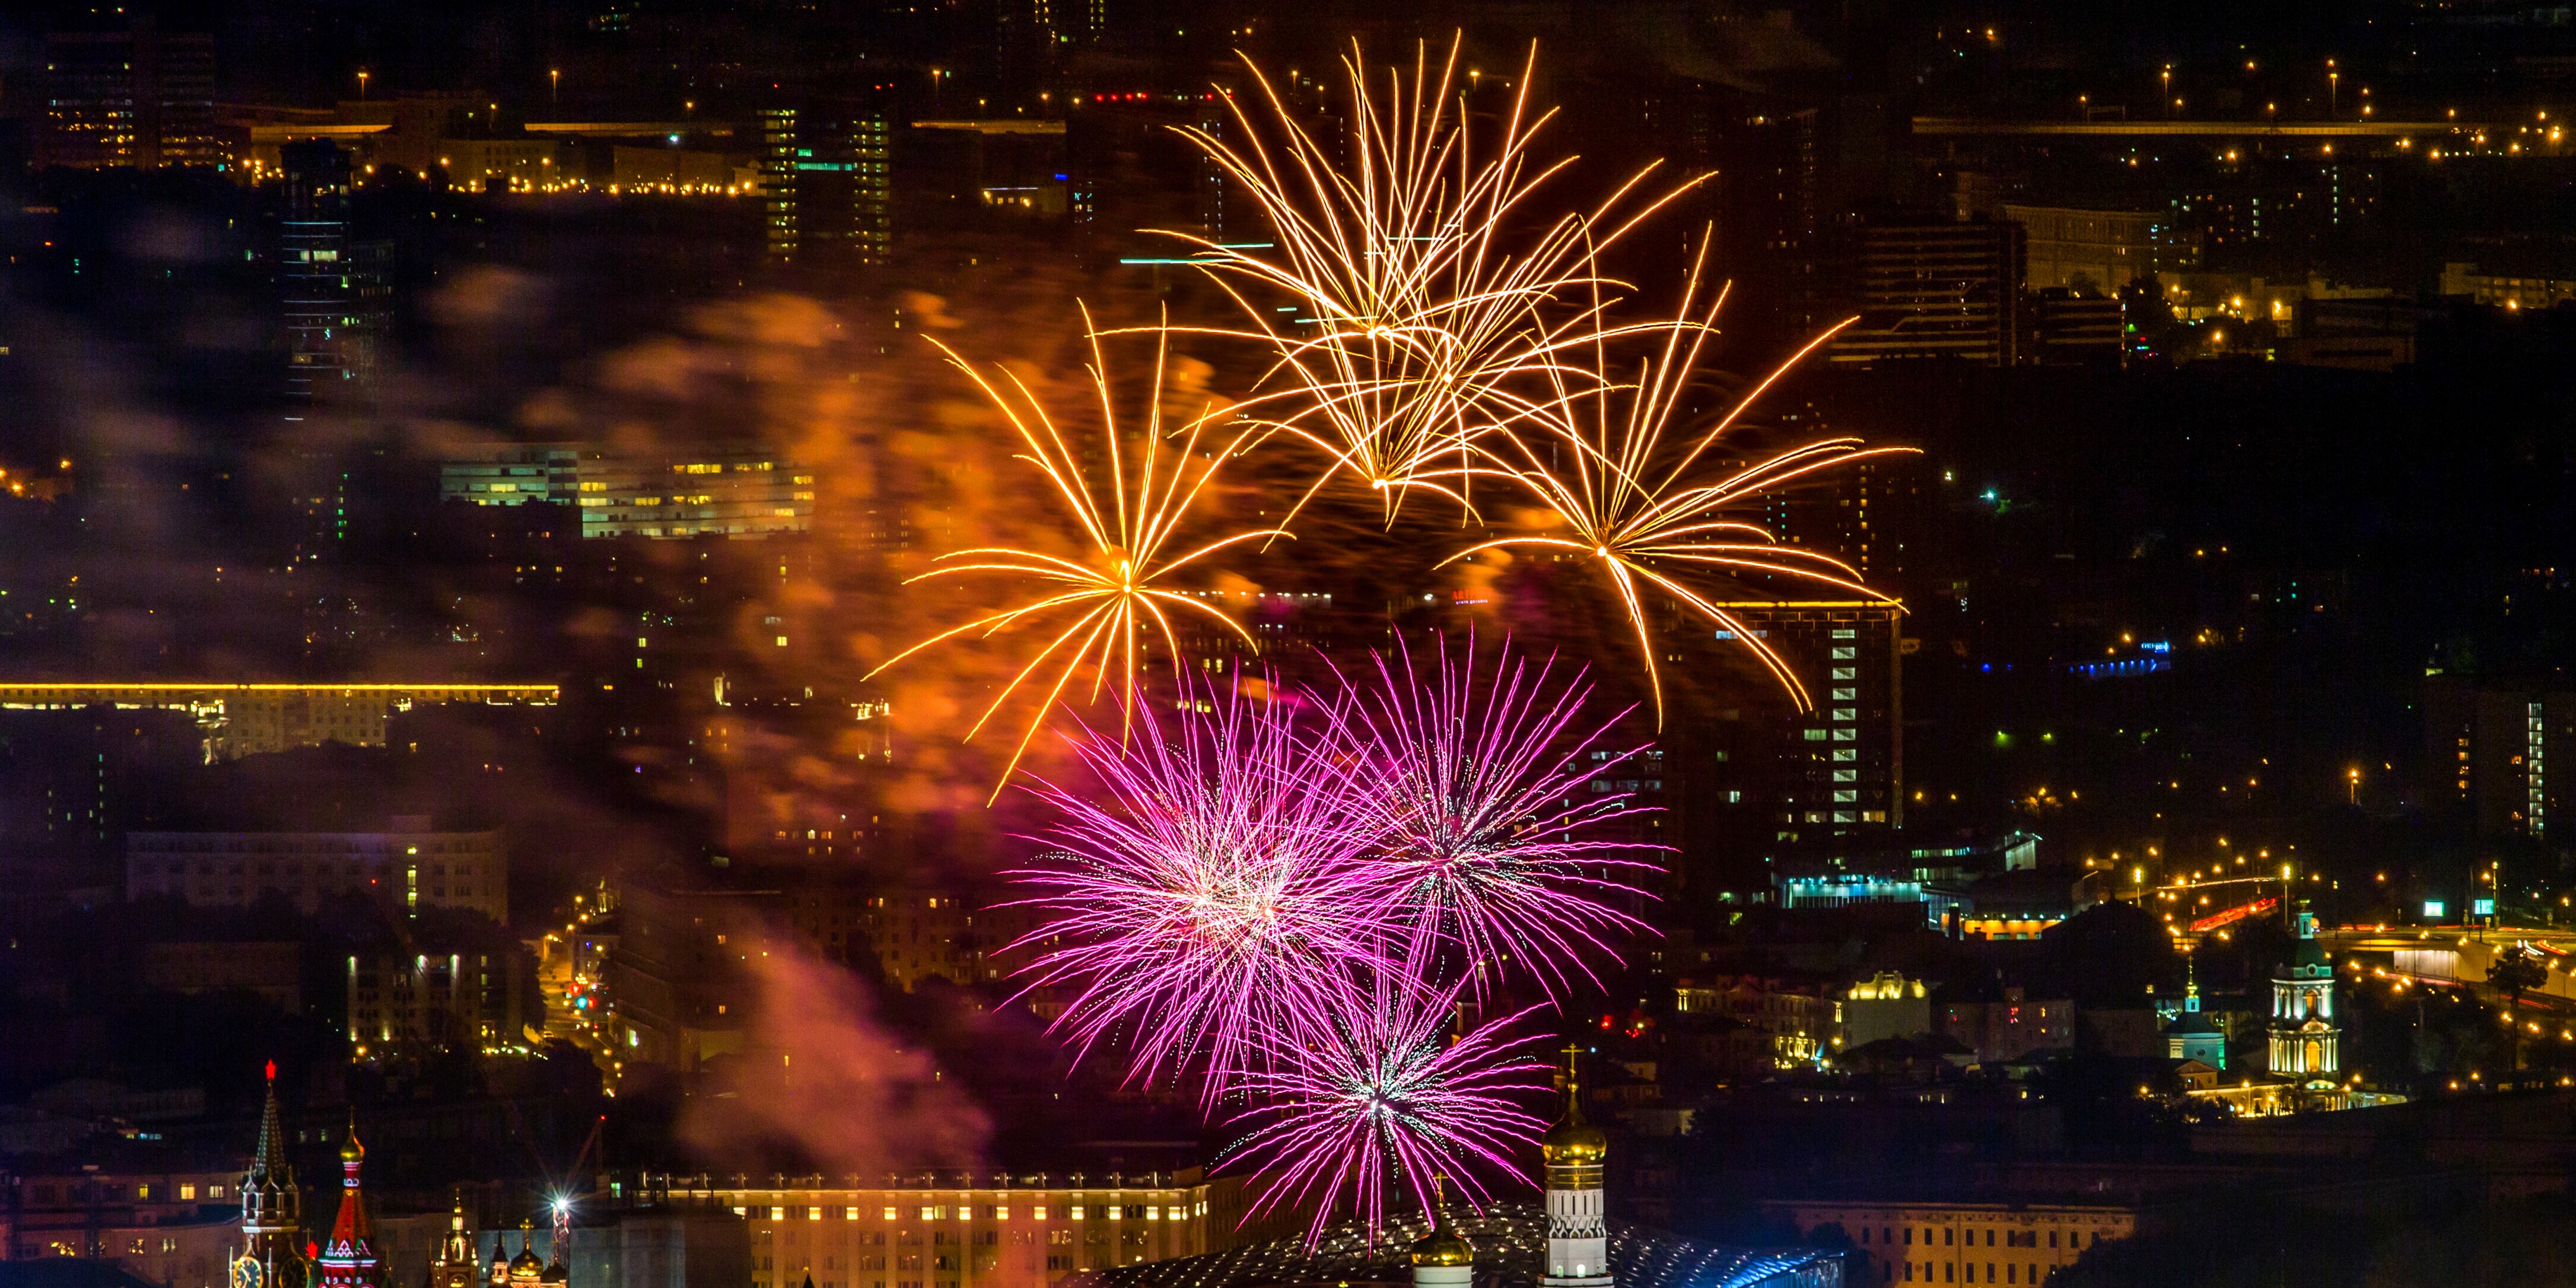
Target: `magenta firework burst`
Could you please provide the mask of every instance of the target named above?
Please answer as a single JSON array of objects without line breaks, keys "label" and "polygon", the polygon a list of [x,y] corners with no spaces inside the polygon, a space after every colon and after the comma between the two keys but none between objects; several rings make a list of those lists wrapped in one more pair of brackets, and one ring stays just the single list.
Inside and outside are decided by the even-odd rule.
[{"label": "magenta firework burst", "polygon": [[1457,656],[1440,640],[1431,666],[1421,669],[1400,635],[1395,655],[1375,654],[1374,674],[1346,687],[1346,729],[1357,753],[1344,759],[1353,811],[1372,840],[1373,919],[1405,928],[1398,951],[1412,974],[1435,976],[1457,968],[1480,997],[1498,975],[1525,976],[1559,992],[1590,955],[1613,956],[1603,937],[1642,926],[1611,903],[1645,897],[1623,878],[1653,870],[1637,857],[1657,848],[1613,835],[1609,825],[1628,806],[1628,794],[1592,791],[1595,776],[1618,769],[1645,749],[1604,745],[1617,716],[1588,728],[1582,710],[1590,691],[1579,670],[1559,682],[1552,659],[1533,665],[1504,649],[1480,682],[1472,635]]},{"label": "magenta firework burst", "polygon": [[1059,824],[1044,840],[1062,849],[1066,863],[1017,874],[1050,920],[1021,944],[1043,947],[1025,973],[1037,985],[1070,985],[1077,995],[1058,1022],[1084,1051],[1116,1032],[1130,1048],[1130,1077],[1149,1081],[1197,1066],[1211,1100],[1261,1060],[1255,1035],[1298,1030],[1346,1009],[1353,984],[1393,970],[1364,892],[1365,851],[1329,778],[1310,767],[1322,728],[1307,729],[1289,704],[1252,698],[1240,684],[1191,692],[1174,727],[1143,719],[1131,741],[1083,732],[1072,740],[1103,791],[1096,797],[1045,782],[1033,790],[1057,809]]},{"label": "magenta firework burst", "polygon": [[1459,989],[1428,990],[1391,980],[1328,1024],[1274,1034],[1280,1048],[1266,1066],[1247,1075],[1240,1084],[1259,1106],[1245,1114],[1246,1131],[1219,1160],[1271,1178],[1253,1209],[1258,1213],[1290,1201],[1313,1205],[1310,1245],[1345,1195],[1374,1232],[1382,1222],[1388,1190],[1408,1191],[1428,1211],[1434,1177],[1446,1175],[1480,1206],[1489,1196],[1484,1177],[1512,1175],[1511,1151],[1526,1144],[1545,1124],[1518,1106],[1545,1086],[1528,1075],[1546,1067],[1522,1055],[1523,1038],[1511,1034],[1518,1014],[1486,1023],[1451,1042]]}]

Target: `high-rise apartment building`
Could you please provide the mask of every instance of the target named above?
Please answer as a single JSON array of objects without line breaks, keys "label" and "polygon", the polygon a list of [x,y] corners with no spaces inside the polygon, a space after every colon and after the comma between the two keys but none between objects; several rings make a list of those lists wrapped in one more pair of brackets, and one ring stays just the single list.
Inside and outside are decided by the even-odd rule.
[{"label": "high-rise apartment building", "polygon": [[885,264],[890,253],[892,220],[891,117],[885,106],[869,102],[809,98],[759,109],[760,150],[758,160],[766,246],[771,262],[813,268],[871,267]]},{"label": "high-rise apartment building", "polygon": [[1857,230],[1852,301],[1860,318],[1836,337],[1828,349],[1829,363],[1856,367],[1897,360],[1948,359],[1986,366],[2013,365],[2021,326],[2019,288],[2024,276],[2025,237],[2020,224],[1988,220],[1958,221],[1938,216],[1895,216],[1870,219]]},{"label": "high-rise apartment building", "polygon": [[210,34],[161,32],[148,17],[121,31],[54,33],[46,40],[44,92],[47,129],[41,156],[49,164],[80,168],[227,167],[231,154],[216,130],[213,107],[215,49]]},{"label": "high-rise apartment building", "polygon": [[[2439,676],[2427,679],[2424,699],[2426,780],[2420,785],[2428,805],[2447,802],[2470,819],[2481,836],[2549,837],[2560,793],[2551,768],[2560,759],[2576,759],[2576,693],[2560,688]],[[2565,757],[2548,751],[2558,745]]]},{"label": "high-rise apartment building", "polygon": [[282,189],[277,245],[277,280],[288,353],[288,392],[293,398],[310,399],[370,387],[380,361],[380,348],[392,321],[392,255],[389,243],[352,241],[349,222],[350,161],[332,141],[314,140],[281,145]]},{"label": "high-rise apartment building", "polygon": [[[1743,629],[1783,658],[1804,685],[1814,705],[1803,712],[1752,707],[1724,710],[1694,737],[1689,756],[1707,761],[1694,771],[1703,800],[1764,811],[1774,839],[1793,840],[1891,828],[1902,824],[1903,745],[1901,609],[1895,604],[1857,600],[1735,601],[1720,605]],[[1733,630],[1718,630],[1713,644],[1741,649]]]}]

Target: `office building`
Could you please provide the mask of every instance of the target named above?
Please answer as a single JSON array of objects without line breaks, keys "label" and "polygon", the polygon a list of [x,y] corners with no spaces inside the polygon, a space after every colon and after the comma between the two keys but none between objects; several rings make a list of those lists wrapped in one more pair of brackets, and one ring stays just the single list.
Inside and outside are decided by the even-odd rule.
[{"label": "office building", "polygon": [[404,913],[425,907],[473,911],[504,925],[508,920],[508,862],[499,832],[433,832],[426,817],[397,815],[388,831],[377,833],[274,833],[134,832],[127,835],[127,897],[174,896],[196,907],[250,906],[269,894],[282,894],[308,915],[329,903],[364,898]]},{"label": "office building", "polygon": [[750,538],[811,530],[817,482],[810,468],[757,449],[718,449],[680,455],[635,456],[569,444],[502,445],[440,462],[441,499],[480,506],[563,505],[574,509],[584,538],[638,536],[663,539],[717,535]]},{"label": "office building", "polygon": [[2029,331],[2019,346],[2023,362],[2050,366],[2120,366],[2125,356],[2124,310],[2121,300],[2110,295],[2081,293],[2070,287],[2050,286],[2028,293],[2023,305]]},{"label": "office building", "polygon": [[1839,1229],[1869,1262],[1861,1277],[1865,1283],[2045,1284],[2095,1244],[2129,1238],[2137,1232],[2139,1216],[2133,1208],[2108,1205],[2056,1205],[1946,1202],[1787,1201],[1764,1202],[1765,1214],[1794,1226],[1802,1237],[1828,1225]]},{"label": "office building", "polygon": [[1999,207],[2002,219],[2022,226],[2026,255],[2020,284],[2035,290],[2061,288],[2079,295],[2110,297],[2134,281],[2154,282],[2158,269],[2186,267],[2180,262],[2167,262],[2165,215],[2157,213],[2006,204]]},{"label": "office building", "polygon": [[892,227],[891,116],[882,104],[815,98],[759,109],[758,167],[767,251],[773,264],[828,270],[878,266],[888,261]]},{"label": "office building", "polygon": [[138,18],[124,31],[55,33],[46,38],[43,89],[47,119],[40,157],[47,164],[86,169],[197,166],[228,169],[232,151],[217,132],[213,103],[215,48],[211,34],[162,32],[150,18]]},{"label": "office building", "polygon": [[2017,360],[2025,244],[2020,224],[1995,220],[1956,221],[1944,217],[1891,215],[1867,220],[1856,233],[1852,304],[1860,317],[1828,346],[1827,360],[1837,366],[1865,366],[1893,361],[1940,359],[1986,366],[2008,366]]}]

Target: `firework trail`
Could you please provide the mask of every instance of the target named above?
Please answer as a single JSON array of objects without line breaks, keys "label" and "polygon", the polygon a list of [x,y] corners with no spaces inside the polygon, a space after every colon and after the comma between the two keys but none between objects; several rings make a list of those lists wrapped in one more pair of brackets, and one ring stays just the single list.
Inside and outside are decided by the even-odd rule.
[{"label": "firework trail", "polygon": [[1429,1211],[1435,1177],[1447,1175],[1478,1205],[1489,1200],[1478,1173],[1512,1175],[1511,1155],[1546,1125],[1517,1106],[1546,1085],[1524,1076],[1548,1067],[1519,1054],[1523,1039],[1510,1034],[1519,1014],[1488,1022],[1452,1042],[1447,1032],[1457,1011],[1457,988],[1441,991],[1384,987],[1317,1024],[1275,1035],[1280,1049],[1273,1066],[1247,1075],[1239,1085],[1263,1103],[1244,1117],[1248,1130],[1218,1161],[1276,1177],[1255,1206],[1254,1215],[1290,1201],[1313,1204],[1315,1214],[1306,1237],[1313,1246],[1342,1194],[1349,1193],[1372,1234],[1382,1226],[1390,1178]]},{"label": "firework trail", "polygon": [[1661,728],[1664,702],[1644,588],[1658,589],[1742,641],[1803,710],[1812,706],[1807,691],[1784,659],[1706,594],[1677,578],[1682,568],[1788,576],[1892,603],[1894,599],[1861,583],[1859,571],[1823,552],[1780,544],[1764,526],[1728,515],[1809,474],[1912,448],[1865,448],[1857,438],[1841,437],[1810,442],[1709,481],[1687,482],[1696,466],[1765,391],[1849,322],[1818,335],[1741,397],[1725,415],[1676,454],[1667,447],[1666,432],[1691,381],[1726,294],[1719,290],[1701,317],[1692,316],[1707,247],[1704,241],[1675,320],[1660,326],[1660,350],[1637,359],[1634,378],[1621,380],[1606,331],[1592,343],[1592,376],[1568,379],[1552,367],[1547,374],[1555,387],[1545,417],[1530,428],[1500,427],[1484,446],[1559,522],[1563,535],[1503,537],[1452,554],[1444,564],[1495,548],[1522,547],[1559,551],[1598,567],[1620,601],[1638,643]]},{"label": "firework trail", "polygon": [[1489,677],[1479,683],[1472,636],[1454,661],[1444,640],[1426,675],[1400,637],[1396,655],[1374,654],[1374,675],[1344,684],[1345,727],[1354,745],[1346,791],[1372,843],[1378,919],[1406,930],[1399,956],[1410,973],[1433,975],[1446,945],[1459,949],[1471,988],[1482,997],[1491,971],[1524,970],[1552,992],[1564,991],[1567,964],[1589,973],[1587,954],[1613,954],[1602,937],[1644,925],[1603,900],[1643,894],[1617,877],[1654,869],[1628,856],[1656,848],[1601,836],[1604,826],[1622,814],[1627,796],[1590,794],[1590,779],[1629,760],[1643,748],[1609,749],[1600,744],[1622,712],[1586,731],[1580,714],[1591,693],[1580,673],[1553,684],[1554,659],[1532,668],[1503,649]]},{"label": "firework trail", "polygon": [[1211,1101],[1263,1065],[1262,1035],[1297,1031],[1349,1008],[1354,982],[1392,971],[1381,950],[1390,933],[1370,920],[1360,849],[1331,778],[1313,767],[1314,746],[1329,730],[1304,728],[1288,704],[1255,699],[1240,680],[1225,692],[1190,690],[1175,732],[1151,717],[1137,722],[1134,738],[1114,740],[1084,729],[1070,740],[1103,790],[1085,794],[1042,781],[1030,789],[1059,813],[1058,826],[1040,840],[1065,856],[1058,866],[1013,874],[1040,893],[1020,902],[1051,914],[1048,924],[1016,945],[1043,949],[1022,972],[1031,987],[1069,985],[1077,995],[1058,1022],[1084,1053],[1116,1030],[1130,1043],[1130,1077],[1148,1082],[1198,1067]]},{"label": "firework trail", "polygon": [[1488,159],[1476,161],[1453,44],[1435,72],[1420,45],[1410,79],[1389,67],[1382,98],[1356,46],[1343,61],[1348,87],[1347,138],[1325,141],[1309,132],[1256,64],[1245,63],[1260,88],[1262,118],[1226,95],[1245,142],[1239,147],[1200,129],[1181,129],[1254,202],[1276,231],[1275,253],[1177,232],[1250,320],[1248,330],[1223,333],[1258,340],[1276,359],[1267,387],[1235,410],[1249,422],[1310,441],[1334,461],[1305,496],[1345,470],[1379,493],[1383,517],[1392,524],[1407,492],[1420,488],[1467,504],[1467,487],[1482,470],[1469,445],[1484,428],[1532,414],[1514,386],[1554,363],[1554,353],[1598,331],[1608,282],[1597,275],[1597,256],[1689,184],[1648,202],[1629,202],[1656,167],[1639,171],[1589,214],[1567,214],[1531,237],[1510,234],[1519,209],[1571,159],[1538,166],[1529,148],[1551,112],[1531,118],[1526,99],[1535,46]]},{"label": "firework trail", "polygon": [[1203,415],[1167,438],[1162,409],[1168,331],[1159,330],[1147,426],[1130,443],[1120,430],[1101,338],[1086,309],[1083,316],[1092,359],[1087,372],[1097,397],[1107,478],[1101,481],[1024,382],[1004,368],[1000,387],[944,345],[938,345],[1008,419],[1028,451],[1017,456],[1041,473],[1088,547],[1081,559],[1005,547],[979,547],[937,555],[937,567],[907,582],[950,576],[987,576],[1031,583],[1031,596],[915,643],[869,672],[869,679],[924,649],[966,635],[986,637],[1030,626],[1044,641],[967,732],[970,741],[1034,675],[1054,671],[993,792],[998,796],[1052,709],[1086,667],[1092,671],[1089,699],[1108,686],[1120,695],[1122,737],[1132,723],[1143,653],[1159,638],[1179,680],[1184,660],[1172,616],[1194,614],[1212,619],[1248,646],[1253,639],[1234,619],[1200,599],[1165,587],[1175,573],[1211,555],[1247,541],[1290,535],[1280,528],[1234,532],[1174,556],[1167,551],[1224,461],[1243,450],[1243,434],[1202,452]]}]

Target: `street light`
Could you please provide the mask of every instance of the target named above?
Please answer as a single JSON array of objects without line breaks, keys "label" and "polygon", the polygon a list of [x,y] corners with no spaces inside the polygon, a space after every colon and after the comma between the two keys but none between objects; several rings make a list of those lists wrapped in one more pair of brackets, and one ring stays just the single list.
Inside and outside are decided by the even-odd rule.
[{"label": "street light", "polygon": [[2355,767],[2348,770],[2349,799],[2351,804],[2357,805],[2357,796],[2358,782],[2361,775],[2359,768]]},{"label": "street light", "polygon": [[559,104],[560,69],[550,69],[549,73],[550,83],[550,102]]},{"label": "street light", "polygon": [[356,74],[362,102],[366,99],[370,73],[364,69],[359,69]]}]

